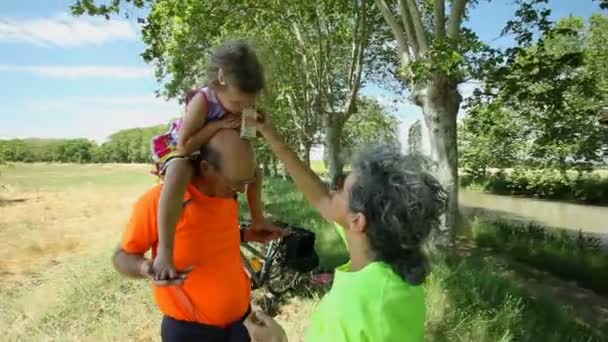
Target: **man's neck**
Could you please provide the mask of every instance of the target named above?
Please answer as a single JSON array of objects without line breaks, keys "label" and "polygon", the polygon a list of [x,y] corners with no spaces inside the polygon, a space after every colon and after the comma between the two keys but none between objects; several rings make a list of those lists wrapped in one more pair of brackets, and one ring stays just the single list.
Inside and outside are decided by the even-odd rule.
[{"label": "man's neck", "polygon": [[204,194],[210,197],[215,197],[215,192],[213,191],[213,187],[202,177],[198,176],[195,176],[191,182],[196,188]]}]

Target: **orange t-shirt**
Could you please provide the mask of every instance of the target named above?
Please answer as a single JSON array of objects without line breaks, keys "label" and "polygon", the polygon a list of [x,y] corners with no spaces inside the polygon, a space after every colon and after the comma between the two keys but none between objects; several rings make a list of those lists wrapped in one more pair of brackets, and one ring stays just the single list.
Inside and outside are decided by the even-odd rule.
[{"label": "orange t-shirt", "polygon": [[[193,266],[193,270],[188,276],[183,286],[175,287],[159,287],[152,285],[155,300],[162,313],[178,320],[193,321],[216,326],[224,327],[242,318],[249,308],[251,289],[250,281],[244,270],[241,258],[238,213],[238,203],[235,199],[213,198],[205,195],[193,185],[189,185],[185,197],[183,213],[176,227],[174,247],[174,265],[178,270]],[[135,254],[142,254],[151,249],[154,257],[158,243],[157,214],[161,185],[150,190],[137,201],[122,241],[122,247],[125,252]]]}]

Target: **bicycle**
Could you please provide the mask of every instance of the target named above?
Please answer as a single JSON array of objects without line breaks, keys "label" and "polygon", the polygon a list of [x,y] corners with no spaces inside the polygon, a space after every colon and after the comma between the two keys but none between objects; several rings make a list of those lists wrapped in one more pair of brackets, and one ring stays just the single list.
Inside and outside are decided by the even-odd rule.
[{"label": "bicycle", "polygon": [[[314,249],[315,235],[312,231],[283,222],[275,222],[276,225],[289,231],[288,235],[278,240],[273,241],[266,245],[253,242],[241,242],[241,254],[244,265],[251,279],[253,289],[258,289],[265,286],[273,295],[278,296],[292,289],[304,273],[310,272],[318,266],[319,259]],[[241,229],[248,229],[251,222],[241,221]]]}]

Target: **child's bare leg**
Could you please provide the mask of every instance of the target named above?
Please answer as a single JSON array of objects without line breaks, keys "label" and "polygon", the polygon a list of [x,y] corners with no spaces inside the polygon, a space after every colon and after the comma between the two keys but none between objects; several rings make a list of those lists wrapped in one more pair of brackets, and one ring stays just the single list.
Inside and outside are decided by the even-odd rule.
[{"label": "child's bare leg", "polygon": [[261,230],[266,236],[266,238],[273,239],[285,236],[286,232],[282,229],[266,221],[262,199],[263,170],[259,169],[258,168],[255,181],[248,185],[246,191],[247,191],[248,205],[249,205],[252,223],[251,228],[257,230]]},{"label": "child's bare leg", "polygon": [[158,280],[172,279],[177,277],[177,272],[174,267],[173,260],[174,236],[177,223],[182,213],[184,194],[191,179],[194,171],[190,163],[187,159],[178,158],[171,161],[165,170],[164,183],[161,191],[159,203],[157,220],[159,233],[159,242],[157,251],[157,255],[153,263],[155,275]]},{"label": "child's bare leg", "polygon": [[262,193],[263,171],[259,168],[256,172],[256,177],[254,182],[247,185],[247,194],[248,204],[250,211],[251,218],[252,222],[260,222],[264,220],[264,210],[262,202]]}]

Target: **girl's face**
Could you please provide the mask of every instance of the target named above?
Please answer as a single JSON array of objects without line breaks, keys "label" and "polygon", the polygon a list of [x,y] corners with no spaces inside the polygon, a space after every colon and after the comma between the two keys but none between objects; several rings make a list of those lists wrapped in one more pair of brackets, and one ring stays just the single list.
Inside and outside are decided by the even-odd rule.
[{"label": "girl's face", "polygon": [[235,114],[240,114],[245,109],[254,107],[257,94],[246,93],[241,91],[235,87],[229,85],[227,86],[220,87],[215,91],[223,107],[229,112]]}]

